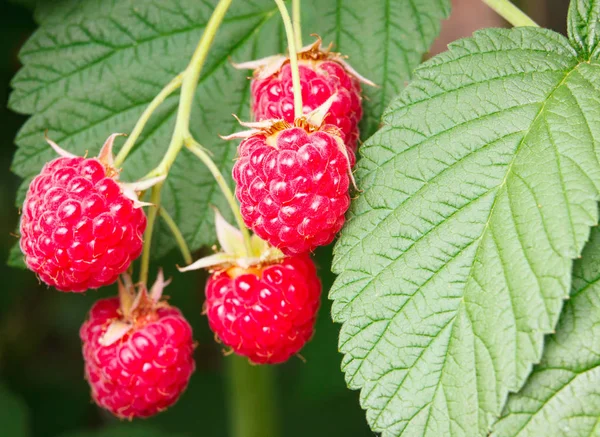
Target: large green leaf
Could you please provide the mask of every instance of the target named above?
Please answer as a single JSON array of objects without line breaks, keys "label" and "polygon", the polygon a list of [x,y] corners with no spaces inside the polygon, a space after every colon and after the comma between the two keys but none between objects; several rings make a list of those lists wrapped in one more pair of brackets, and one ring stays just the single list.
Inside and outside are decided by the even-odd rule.
[{"label": "large green leaf", "polygon": [[[40,5],[36,15],[42,26],[23,47],[20,56],[24,66],[14,79],[10,107],[17,111],[32,115],[18,135],[13,170],[28,183],[44,163],[55,156],[42,139],[47,128],[49,136],[71,152],[94,154],[111,132],[129,132],[145,107],[167,82],[186,66],[216,1],[177,0],[168,2],[160,0],[86,1],[64,0]],[[383,106],[408,77],[439,30],[439,21],[447,12],[449,0],[428,0],[415,7],[412,15],[403,15],[402,10],[387,15],[386,11],[396,11],[388,0],[371,1],[367,16],[358,18],[355,12],[360,2],[328,0],[303,5],[305,33],[321,33],[337,42],[337,49],[349,55],[359,72],[380,83],[381,88],[369,91],[374,106],[368,108],[366,117],[370,126],[377,125]],[[273,0],[234,1],[217,38],[201,77],[191,121],[191,131],[214,155],[214,160],[228,176],[236,153],[236,142],[222,142],[217,136],[240,129],[231,114],[249,118],[249,89],[248,72],[235,70],[228,60],[243,61],[278,53],[285,47],[283,27]],[[227,207],[212,177],[192,155],[183,150],[165,185],[163,203],[173,216],[192,248],[215,242],[210,204],[227,212]],[[133,179],[141,176],[158,163],[168,144],[176,115],[178,95],[172,95],[151,120],[125,167],[122,179]],[[163,253],[175,245],[165,226],[158,228],[157,254]],[[373,51],[374,46],[387,48]]]},{"label": "large green leaf", "polygon": [[518,28],[510,30],[489,29],[450,45],[449,51],[430,60],[416,71],[415,78],[384,115],[385,126],[364,145],[356,176],[362,193],[352,206],[349,221],[335,250],[334,271],[340,274],[331,291],[334,320],[343,323],[339,346],[344,355],[342,365],[349,387],[361,390],[361,401],[372,429],[386,436],[486,436],[493,420],[500,415],[509,391],[517,391],[541,356],[544,334],[552,331],[570,287],[572,259],[580,255],[591,225],[596,224],[600,167],[598,157],[600,102],[600,66],[596,58],[585,58],[562,36],[544,29]]},{"label": "large green leaf", "polygon": [[585,248],[582,259],[574,264],[571,298],[566,304],[555,334],[547,340],[541,364],[535,368],[524,388],[517,394],[510,397],[502,417],[495,427],[494,437],[538,437],[542,436],[563,437],[589,437],[600,436],[600,229],[594,228],[590,241]]}]

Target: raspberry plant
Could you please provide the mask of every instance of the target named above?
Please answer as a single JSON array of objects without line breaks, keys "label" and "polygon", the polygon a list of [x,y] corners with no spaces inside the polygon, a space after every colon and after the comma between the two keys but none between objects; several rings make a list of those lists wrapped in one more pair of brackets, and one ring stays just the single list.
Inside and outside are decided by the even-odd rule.
[{"label": "raspberry plant", "polygon": [[[23,69],[12,82],[11,109],[32,115],[18,135],[13,170],[25,180],[16,200],[22,206],[21,239],[10,258],[13,265],[25,263],[44,283],[66,291],[83,291],[119,281],[119,296],[97,301],[80,331],[86,375],[95,403],[121,418],[148,417],[172,406],[185,389],[195,368],[191,327],[175,305],[160,299],[165,282],[159,269],[157,283],[148,291],[148,277],[167,252],[178,246],[182,259],[180,270],[208,269],[203,312],[222,349],[249,359],[227,357],[234,436],[278,436],[271,366],[291,360],[313,336],[322,287],[310,253],[337,238],[331,270],[338,275],[329,292],[333,321],[340,323],[339,349],[347,386],[360,391],[360,402],[371,430],[385,437],[596,436],[600,419],[600,344],[596,330],[600,317],[598,202],[600,190],[600,4],[589,0],[570,1],[567,37],[540,27],[507,0],[484,0],[513,26],[509,29],[485,29],[449,45],[448,50],[419,65],[451,8],[447,0],[400,1],[310,0],[126,1],[67,1],[37,6],[40,28],[22,48]],[[44,131],[70,153],[49,142],[62,158],[43,142]],[[87,156],[110,135],[98,159]],[[198,257],[191,252],[214,244],[213,251]],[[303,40],[314,34],[317,42],[303,49]],[[130,132],[126,140],[117,138],[114,132]],[[333,49],[320,50],[321,37]],[[114,160],[110,151],[115,140],[118,152]],[[233,135],[240,124],[250,130]],[[256,69],[249,79],[242,68]]]}]

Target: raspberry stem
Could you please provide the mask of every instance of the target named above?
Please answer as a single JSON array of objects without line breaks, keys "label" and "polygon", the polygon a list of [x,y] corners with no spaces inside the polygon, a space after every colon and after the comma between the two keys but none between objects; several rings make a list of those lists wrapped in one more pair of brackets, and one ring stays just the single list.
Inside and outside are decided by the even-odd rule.
[{"label": "raspberry stem", "polygon": [[239,228],[242,233],[247,257],[251,256],[252,251],[250,235],[249,231],[246,227],[240,212],[239,206],[233,193],[221,173],[219,169],[208,155],[203,147],[190,136],[187,136],[184,141],[186,147],[204,163],[212,174],[224,195],[233,213]]},{"label": "raspberry stem", "polygon": [[514,27],[529,26],[534,27],[538,27],[540,26],[527,15],[512,3],[508,0],[482,0],[486,4]]},{"label": "raspberry stem", "polygon": [[171,231],[180,249],[182,256],[184,260],[187,265],[191,264],[193,261],[190,251],[184,238],[180,230],[177,225],[173,219],[166,210],[166,209],[160,206],[159,211],[160,215],[167,225]]},{"label": "raspberry stem", "polygon": [[293,10],[293,25],[295,34],[295,38],[296,48],[299,49],[303,46],[302,42],[301,19],[301,0],[293,0],[292,4]]},{"label": "raspberry stem", "polygon": [[164,182],[161,182],[152,187],[150,202],[154,205],[148,209],[147,227],[144,236],[144,243],[141,260],[140,274],[139,279],[140,283],[146,284],[147,283],[149,268],[150,254],[153,229],[158,210],[160,207],[161,193],[161,189]]},{"label": "raspberry stem", "polygon": [[284,24],[287,39],[292,77],[294,100],[294,105],[295,119],[303,117],[303,106],[300,79],[298,65],[297,49],[294,38],[294,30],[289,13],[283,1],[284,0],[274,0],[278,7]]},{"label": "raspberry stem", "polygon": [[276,409],[276,395],[274,376],[274,368],[270,366],[260,366],[248,364],[248,360],[234,354],[227,358],[228,383],[230,419],[230,434],[234,437],[275,437],[279,435],[279,425],[277,421],[278,415]]},{"label": "raspberry stem", "polygon": [[133,148],[137,140],[154,111],[163,103],[165,99],[181,86],[184,76],[182,72],[171,80],[150,103],[137,122],[125,143],[115,158],[114,163],[115,167],[117,168],[121,167],[126,158]]},{"label": "raspberry stem", "polygon": [[[147,177],[166,176],[182,148],[185,137],[190,136],[189,129],[190,116],[194,97],[199,78],[210,48],[215,38],[218,29],[233,0],[220,0],[213,12],[209,20],[187,68],[181,73],[182,77],[181,90],[177,117],[174,130],[167,151],[158,166],[147,175]],[[144,236],[144,246],[142,254],[140,274],[140,282],[147,283],[149,266],[151,243],[154,225],[160,204],[160,193],[163,183],[159,183],[152,188],[151,201],[155,206],[149,210],[146,230]]]}]

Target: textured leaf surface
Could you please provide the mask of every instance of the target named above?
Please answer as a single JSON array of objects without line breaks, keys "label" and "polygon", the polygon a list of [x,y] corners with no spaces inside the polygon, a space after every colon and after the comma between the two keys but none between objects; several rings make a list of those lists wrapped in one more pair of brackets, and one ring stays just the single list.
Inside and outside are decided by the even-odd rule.
[{"label": "textured leaf surface", "polygon": [[600,229],[594,228],[591,238],[583,253],[583,259],[576,261],[573,271],[573,283],[570,300],[566,303],[557,328],[557,333],[547,340],[541,364],[535,368],[524,388],[517,394],[510,397],[502,417],[495,427],[494,437],[537,437],[541,436],[564,437],[589,437],[600,436]]},{"label": "textured leaf surface", "polygon": [[541,355],[544,335],[553,329],[570,286],[572,258],[579,256],[592,224],[597,223],[597,201],[600,176],[597,145],[600,138],[600,65],[579,60],[577,52],[564,37],[543,29],[521,28],[509,30],[486,30],[451,45],[449,51],[430,60],[416,71],[415,78],[384,115],[385,126],[364,145],[356,176],[363,192],[352,206],[350,218],[335,251],[334,270],[340,274],[331,291],[334,320],[343,323],[339,346],[344,355],[342,366],[349,386],[361,390],[361,401],[372,429],[386,436],[486,436],[492,421],[500,415],[508,392],[518,390]]},{"label": "textured leaf surface", "polygon": [[[145,107],[167,82],[186,66],[216,1],[176,0],[130,0],[120,1],[92,0],[81,2],[70,0],[45,8],[41,5],[36,14],[41,27],[24,46],[20,54],[24,67],[14,78],[10,106],[14,110],[33,115],[21,130],[16,140],[19,147],[12,169],[28,183],[46,161],[55,157],[43,140],[43,130],[64,148],[73,152],[95,154],[106,137],[113,132],[129,132]],[[245,61],[281,52],[285,46],[284,30],[273,0],[235,1],[220,30],[202,75],[192,116],[191,129],[196,138],[213,152],[215,161],[229,177],[237,142],[223,142],[217,137],[240,129],[230,114],[235,113],[246,119],[249,115],[249,89],[248,72],[235,70],[228,60]],[[372,90],[377,105],[368,111],[370,119],[378,120],[384,104],[392,93],[405,81],[438,31],[440,18],[446,13],[448,0],[426,0],[418,11],[429,11],[418,25],[397,13],[382,21],[390,7],[390,1],[378,0],[370,2],[369,15],[359,18],[354,13],[357,2],[319,1],[316,9],[308,1],[304,8],[304,30],[308,33],[320,32],[337,43],[337,49],[349,55],[359,72],[382,83],[382,90]],[[194,248],[215,242],[210,205],[215,205],[226,213],[227,207],[212,177],[192,155],[183,150],[164,187],[163,203],[179,225],[188,243]],[[176,115],[178,95],[172,95],[151,120],[126,165],[122,176],[124,180],[140,177],[158,163],[168,144]],[[160,255],[174,246],[173,239],[165,226],[159,226],[155,247]],[[369,54],[368,47],[384,44],[387,53]],[[331,23],[320,14],[321,8],[336,17]],[[386,31],[372,32],[383,24]],[[365,55],[373,63],[362,62]],[[21,190],[18,203],[23,199]]]},{"label": "textured leaf surface", "polygon": [[[304,26],[304,30],[307,35],[317,30],[326,42],[334,41],[334,49],[349,55],[348,61],[364,75],[377,84],[377,88],[363,86],[366,99],[363,104],[365,115],[361,126],[363,138],[367,138],[379,128],[381,115],[390,102],[404,87],[415,67],[421,63],[423,56],[429,49],[440,30],[441,20],[448,17],[450,10],[450,0],[419,0],[385,1],[343,0],[338,1],[304,0],[302,4],[305,15],[304,23],[312,22],[314,26]],[[310,11],[320,11],[317,15]]]},{"label": "textured leaf surface", "polygon": [[573,41],[575,46],[582,56],[583,60],[598,56],[598,47],[600,40],[600,6],[596,0],[572,0],[570,4],[568,17],[569,25],[569,38]]}]

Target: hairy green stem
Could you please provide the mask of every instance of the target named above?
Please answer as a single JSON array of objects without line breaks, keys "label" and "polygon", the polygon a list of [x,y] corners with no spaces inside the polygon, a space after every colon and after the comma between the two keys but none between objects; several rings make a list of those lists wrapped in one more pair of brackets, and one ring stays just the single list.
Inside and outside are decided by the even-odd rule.
[{"label": "hairy green stem", "polygon": [[301,21],[301,0],[293,0],[292,4],[293,24],[294,29],[295,37],[296,48],[299,49],[303,46],[302,42]]},{"label": "hairy green stem", "polygon": [[199,78],[210,48],[214,40],[217,31],[232,1],[233,0],[220,0],[215,9],[210,19],[188,66],[185,71],[182,86],[177,118],[174,131],[169,146],[165,155],[157,168],[149,174],[155,176],[163,175],[167,174],[183,145],[184,138],[189,135],[189,124],[192,106],[195,93]]},{"label": "hairy green stem", "polygon": [[150,258],[152,237],[154,225],[158,211],[160,207],[161,193],[163,182],[160,182],[152,187],[150,202],[153,204],[148,211],[147,226],[144,235],[144,245],[141,260],[141,264],[139,280],[142,284],[147,284]]},{"label": "hairy green stem", "polygon": [[226,199],[235,218],[238,226],[243,236],[247,256],[250,256],[252,251],[251,245],[250,234],[242,218],[238,204],[233,193],[224,178],[221,172],[209,156],[203,147],[199,144],[190,136],[187,136],[184,141],[187,148],[203,162],[212,174]]},{"label": "hairy green stem", "polygon": [[116,168],[121,167],[126,158],[133,148],[136,142],[154,111],[163,103],[165,99],[181,86],[183,79],[183,72],[173,78],[150,103],[140,117],[131,133],[117,155],[114,162]]},{"label": "hairy green stem", "polygon": [[540,27],[532,19],[508,0],[482,0],[485,3],[513,26],[516,27],[528,26],[533,27]]},{"label": "hairy green stem", "polygon": [[[230,5],[233,0],[220,0],[213,12],[208,22],[204,32],[196,48],[189,64],[183,74],[178,112],[174,130],[168,149],[159,165],[146,176],[150,177],[167,175],[177,156],[183,146],[184,138],[189,135],[189,123],[194,96],[202,68],[219,27]],[[149,210],[147,226],[144,236],[144,245],[141,262],[140,277],[140,282],[147,283],[151,243],[154,224],[160,205],[160,193],[163,183],[159,183],[152,188],[151,202],[156,206]]]},{"label": "hairy green stem", "polygon": [[283,1],[284,0],[275,0],[280,12],[286,32],[292,77],[294,100],[294,104],[295,118],[300,118],[303,114],[303,108],[301,88],[298,66],[297,51],[294,39],[294,30],[289,13]]},{"label": "hairy green stem", "polygon": [[187,265],[191,264],[193,261],[191,253],[183,236],[179,228],[173,219],[166,210],[166,209],[160,206],[159,211],[160,215],[167,225],[171,231],[178,245],[184,260]]},{"label": "hairy green stem", "polygon": [[249,364],[247,359],[234,355],[224,360],[227,362],[230,422],[230,436],[235,437],[276,437],[280,435],[279,430],[278,417],[274,376],[274,367],[265,365],[258,366]]}]

